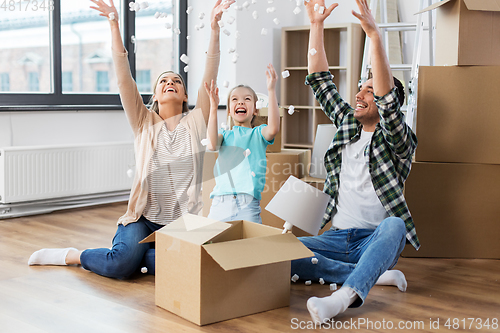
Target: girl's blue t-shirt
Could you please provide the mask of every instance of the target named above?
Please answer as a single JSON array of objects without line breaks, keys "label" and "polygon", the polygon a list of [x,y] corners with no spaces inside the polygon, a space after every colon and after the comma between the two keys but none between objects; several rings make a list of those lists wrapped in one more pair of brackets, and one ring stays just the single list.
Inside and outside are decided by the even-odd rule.
[{"label": "girl's blue t-shirt", "polygon": [[268,142],[262,135],[262,130],[266,125],[262,125],[257,127],[251,128],[235,126],[230,130],[221,130],[218,132],[224,136],[219,151],[219,155],[214,167],[214,175],[216,180],[216,184],[209,198],[220,195],[239,194],[243,193],[251,195],[261,201],[261,193],[264,189],[267,163],[266,156],[267,145],[274,143],[274,139]]}]

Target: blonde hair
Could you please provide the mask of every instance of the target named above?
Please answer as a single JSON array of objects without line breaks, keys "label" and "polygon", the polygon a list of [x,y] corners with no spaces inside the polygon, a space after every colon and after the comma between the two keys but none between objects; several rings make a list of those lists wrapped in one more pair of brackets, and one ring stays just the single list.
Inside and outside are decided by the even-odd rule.
[{"label": "blonde hair", "polygon": [[[159,115],[159,111],[158,102],[154,100],[154,99],[156,88],[160,79],[164,74],[171,73],[177,75],[180,79],[184,88],[186,96],[187,96],[187,88],[185,83],[181,75],[172,71],[166,71],[162,73],[157,77],[157,78],[153,88],[153,93],[151,97],[147,106],[150,110],[155,112]],[[188,105],[187,101],[184,101],[183,104],[182,108],[182,112],[185,113],[189,111]]]},{"label": "blonde hair", "polygon": [[248,89],[251,93],[252,97],[254,100],[254,109],[257,110],[257,115],[254,115],[251,122],[251,128],[261,125],[263,122],[260,116],[259,117],[259,112],[257,108],[257,105],[258,97],[255,91],[250,87],[246,85],[241,84],[234,87],[230,90],[227,96],[226,110],[227,112],[227,124],[231,130],[233,128],[234,124],[233,118],[230,115],[230,100],[232,92],[236,89],[240,88],[244,88]]}]

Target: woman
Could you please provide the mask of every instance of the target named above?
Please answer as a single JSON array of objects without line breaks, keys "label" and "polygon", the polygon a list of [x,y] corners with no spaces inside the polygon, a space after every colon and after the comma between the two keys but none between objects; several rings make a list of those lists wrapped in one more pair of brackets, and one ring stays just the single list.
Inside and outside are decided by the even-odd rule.
[{"label": "woman", "polygon": [[210,100],[202,83],[217,79],[220,56],[220,46],[219,42],[220,28],[218,24],[224,10],[232,4],[234,0],[227,1],[217,0],[211,14],[211,32],[204,76],[198,92],[198,97],[195,109],[188,113],[186,85],[180,75],[170,71],[162,73],[158,78],[155,86],[150,109],[143,103],[135,82],[130,73],[127,52],[122,42],[118,22],[118,14],[112,0],[109,7],[103,0],[91,0],[96,6],[90,6],[109,19],[112,37],[113,57],[121,101],[135,137],[136,169],[127,211],[118,221],[118,229],[113,239],[113,248],[90,249],[79,251],[73,248],[57,249],[43,249],[33,253],[29,260],[28,265],[76,265],[81,264],[83,268],[104,276],[123,279],[129,277],[141,267],[145,267],[150,274],[154,274],[154,251],[149,244],[139,244],[140,240],[186,213],[197,214],[201,208],[201,190],[204,149],[200,141],[206,137],[206,128],[210,111]]}]

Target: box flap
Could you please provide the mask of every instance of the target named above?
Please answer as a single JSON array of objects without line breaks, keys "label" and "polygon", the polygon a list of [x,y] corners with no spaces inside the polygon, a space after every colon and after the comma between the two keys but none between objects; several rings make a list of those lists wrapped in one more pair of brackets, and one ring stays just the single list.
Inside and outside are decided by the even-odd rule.
[{"label": "box flap", "polygon": [[230,270],[268,264],[304,258],[315,255],[305,246],[291,233],[274,235],[244,239],[220,243],[208,244],[202,246],[212,258],[225,270]]},{"label": "box flap", "polygon": [[[231,225],[226,223],[210,219],[198,215],[186,214],[185,215],[155,232],[156,233],[162,233],[178,239],[192,243],[197,245],[201,245],[207,242],[227,229],[231,227]],[[139,243],[154,242],[154,234],[151,234]]]},{"label": "box flap", "polygon": [[464,2],[468,10],[489,11],[500,11],[500,0],[464,0]]},{"label": "box flap", "polygon": [[434,9],[440,7],[449,2],[455,0],[445,0],[435,3],[416,13],[415,15],[423,13]]},{"label": "box flap", "polygon": [[[500,0],[463,0],[468,10],[489,11],[500,11]],[[439,2],[435,3],[416,13],[415,15],[418,14],[429,11],[442,6],[447,3],[455,0],[444,0]]]}]

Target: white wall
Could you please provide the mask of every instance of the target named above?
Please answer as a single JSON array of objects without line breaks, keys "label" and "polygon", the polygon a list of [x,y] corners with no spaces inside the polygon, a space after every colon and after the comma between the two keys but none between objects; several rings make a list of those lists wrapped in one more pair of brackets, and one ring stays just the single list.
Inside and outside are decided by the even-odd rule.
[{"label": "white wall", "polygon": [[123,111],[44,111],[42,112],[6,112],[0,113],[0,147],[19,146],[61,145],[106,142],[133,141],[133,133],[127,121]]},{"label": "white wall", "polygon": [[[299,2],[302,12],[298,15],[293,15],[293,10],[296,6],[296,0],[274,0],[272,4],[265,0],[257,0],[257,4],[251,4],[248,9],[237,11],[233,8],[223,15],[225,23],[229,15],[234,17],[235,21],[232,25],[226,24],[224,28],[231,32],[231,36],[221,35],[221,64],[219,74],[219,85],[228,80],[230,87],[242,83],[250,85],[258,92],[266,93],[265,67],[271,61],[279,72],[280,66],[281,27],[288,26],[307,25],[308,21],[302,1]],[[130,128],[122,111],[62,111],[48,112],[28,112],[0,113],[0,147],[9,146],[86,143],[133,140]],[[194,8],[188,19],[190,39],[188,43],[188,54],[190,58],[189,83],[189,93],[190,103],[194,104],[203,71],[210,30],[209,25],[209,16],[215,0],[190,0],[189,4]],[[357,10],[355,1],[339,1],[340,5],[332,14],[326,23],[345,22],[356,22],[357,20],[351,13],[352,8]],[[417,10],[417,0],[399,0],[402,17],[408,21],[416,21],[414,14]],[[236,64],[231,61],[232,55],[226,51],[232,46],[240,56]],[[206,27],[198,31],[193,27],[203,21]],[[225,103],[222,98],[227,94],[227,89],[221,88],[221,103]],[[265,12],[267,7],[275,7],[277,11],[269,14]],[[251,13],[256,10],[260,17],[255,21]],[[261,28],[269,29],[266,36],[261,35]],[[206,14],[203,20],[198,19],[200,11]],[[242,6],[245,0],[237,0],[236,5]],[[281,24],[277,25],[272,20],[277,17]],[[235,38],[236,29],[240,34],[240,39]],[[413,41],[408,41],[411,48]],[[327,1],[328,5],[334,1]]]}]

